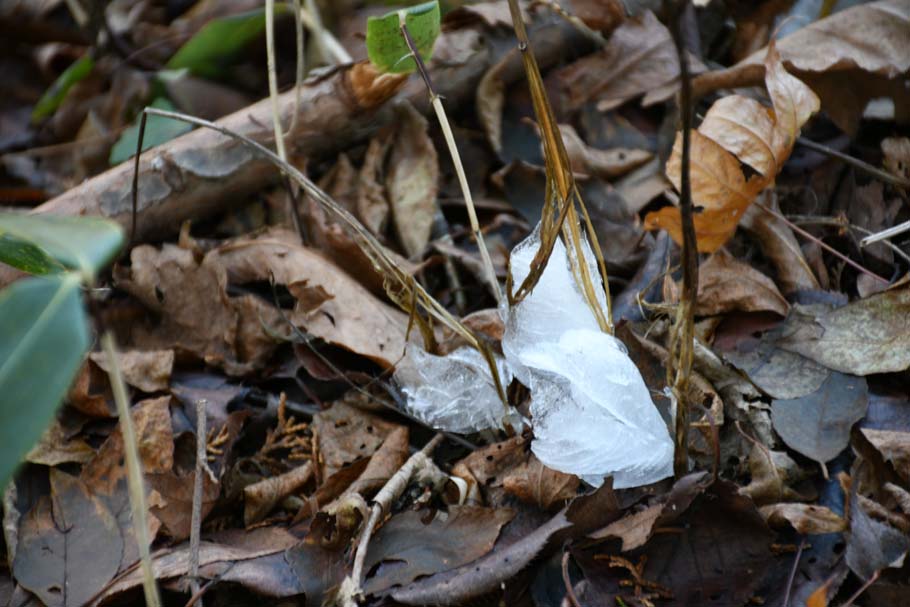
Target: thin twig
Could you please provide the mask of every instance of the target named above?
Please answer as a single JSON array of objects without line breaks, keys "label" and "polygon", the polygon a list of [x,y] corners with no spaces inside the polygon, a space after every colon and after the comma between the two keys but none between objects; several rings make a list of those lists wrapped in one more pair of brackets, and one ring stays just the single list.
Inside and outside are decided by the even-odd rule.
[{"label": "thin twig", "polygon": [[433,462],[428,457],[444,438],[443,434],[436,434],[422,449],[411,456],[405,463],[387,482],[379,492],[374,499],[369,518],[361,534],[357,547],[351,574],[342,584],[340,592],[341,602],[344,607],[355,607],[357,599],[362,595],[362,588],[363,568],[371,535],[382,516],[390,510],[392,504],[404,491],[413,475],[422,467]]},{"label": "thin twig", "polygon": [[789,607],[792,588],[806,542],[804,536],[800,542],[794,561],[792,568],[788,577],[785,593],[783,607]]},{"label": "thin twig", "polygon": [[880,577],[881,571],[879,570],[874,573],[869,579],[865,581],[861,587],[840,607],[851,607],[854,602],[858,599],[860,595],[874,583]]},{"label": "thin twig", "polygon": [[305,51],[304,44],[304,28],[303,21],[301,17],[301,0],[293,0],[294,9],[296,58],[295,77],[295,93],[293,109],[290,123],[287,130],[287,134],[292,133],[296,127],[300,105],[302,86],[306,71]]},{"label": "thin twig", "polygon": [[[862,244],[872,237],[872,243],[877,242],[883,239],[875,237],[885,232],[873,233],[872,231],[849,222],[844,217],[828,217],[809,215],[787,215],[788,218],[797,225],[822,225],[850,229],[864,234],[871,235],[861,240],[859,244],[860,248],[866,245]],[[910,256],[897,246],[889,241],[884,240],[883,245],[891,249],[893,253],[903,258],[905,261],[910,262]],[[906,222],[907,230],[910,230],[910,222]],[[888,230],[893,230],[901,226],[896,226]]]},{"label": "thin twig", "polygon": [[885,240],[904,233],[910,230],[910,221],[905,222],[900,224],[863,238],[860,242],[860,246],[864,247],[879,241]]},{"label": "thin twig", "polygon": [[843,153],[830,147],[807,139],[799,136],[796,141],[799,144],[813,150],[838,159],[879,179],[893,185],[906,188],[910,187],[910,181],[878,168],[859,159]]},{"label": "thin twig", "polygon": [[399,26],[404,38],[427,89],[431,102],[447,144],[464,198],[473,234],[478,246],[489,286],[498,304],[502,302],[503,296],[495,272],[489,252],[484,241],[477,216],[476,210],[458,149],[444,108],[441,101],[433,86],[429,73],[406,25],[404,11],[399,13]]},{"label": "thin twig", "polygon": [[134,168],[131,193],[132,205],[130,242],[126,249],[134,243],[136,234],[138,209],[138,181],[140,161],[148,113],[144,111],[141,115],[138,135],[136,152],[134,162]]},{"label": "thin twig", "polygon": [[[195,405],[197,419],[196,430],[196,458],[190,534],[190,555],[189,576],[191,593],[192,597],[199,593],[199,554],[201,529],[203,490],[203,474],[208,472],[206,461],[207,454],[206,449],[207,440],[206,417],[206,409],[207,401],[203,399],[197,399]],[[199,606],[203,607],[201,595],[198,601]]]},{"label": "thin twig", "polygon": [[796,225],[786,217],[773,209],[765,205],[759,201],[755,201],[754,204],[784,222],[796,233],[804,238],[817,244],[825,250],[843,261],[858,271],[878,280],[887,285],[890,281],[867,269],[803,229]]},{"label": "thin twig", "polygon": [[566,596],[573,607],[581,607],[580,603],[576,595],[571,582],[568,567],[570,556],[570,552],[564,546],[561,562],[561,567],[562,577],[566,591]]},{"label": "thin twig", "polygon": [[683,240],[681,256],[682,274],[682,287],[674,325],[671,334],[667,369],[668,379],[676,404],[674,472],[678,478],[688,473],[688,438],[689,420],[688,385],[694,354],[694,320],[698,286],[698,252],[694,224],[690,177],[690,147],[692,116],[692,92],[681,24],[684,12],[688,4],[687,0],[678,0],[673,3],[670,20],[671,30],[680,70],[680,109],[682,133],[680,204]]},{"label": "thin twig", "polygon": [[151,559],[148,527],[147,506],[141,462],[127,394],[126,386],[122,376],[117,351],[112,332],[108,330],[102,335],[101,342],[108,360],[110,382],[118,413],[123,440],[132,518],[132,525],[140,556],[140,565],[142,572],[144,594],[147,607],[160,607],[161,603]]}]

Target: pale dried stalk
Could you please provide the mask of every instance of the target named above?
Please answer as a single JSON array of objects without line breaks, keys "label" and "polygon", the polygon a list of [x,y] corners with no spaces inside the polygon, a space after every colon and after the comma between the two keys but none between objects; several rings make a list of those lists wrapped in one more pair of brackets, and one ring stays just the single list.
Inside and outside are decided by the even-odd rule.
[{"label": "pale dried stalk", "polygon": [[405,11],[399,11],[399,25],[400,29],[427,89],[430,100],[448,148],[449,153],[453,162],[465,202],[473,235],[476,240],[489,286],[498,304],[502,302],[502,293],[495,272],[489,252],[484,241],[470,189],[458,149],[443,105],[433,86],[429,73],[406,26],[405,19]]},{"label": "pale dried stalk", "polygon": [[435,448],[445,437],[441,434],[436,434],[421,450],[412,455],[398,471],[389,480],[379,492],[374,499],[369,518],[362,532],[356,551],[351,575],[344,580],[339,591],[339,602],[345,607],[357,607],[357,600],[362,596],[362,587],[363,567],[372,533],[382,516],[389,511],[393,502],[403,493],[412,477],[420,470],[428,465],[432,465],[432,461],[429,456]]},{"label": "pale dried stalk", "polygon": [[[207,434],[206,423],[206,399],[198,399],[195,404],[197,420],[196,431],[196,458],[190,536],[190,562],[189,575],[191,594],[194,596],[199,594],[199,554],[201,530],[203,487],[203,473],[209,473],[207,464],[206,441]],[[202,597],[200,596],[197,602],[198,606],[203,607]]]},{"label": "pale dried stalk", "polygon": [[150,543],[144,480],[135,432],[132,420],[126,386],[122,376],[114,338],[112,332],[108,330],[102,335],[101,342],[110,366],[109,376],[115,402],[117,407],[124,447],[130,501],[132,516],[132,525],[139,551],[145,599],[147,607],[160,607],[161,603],[150,554]]}]

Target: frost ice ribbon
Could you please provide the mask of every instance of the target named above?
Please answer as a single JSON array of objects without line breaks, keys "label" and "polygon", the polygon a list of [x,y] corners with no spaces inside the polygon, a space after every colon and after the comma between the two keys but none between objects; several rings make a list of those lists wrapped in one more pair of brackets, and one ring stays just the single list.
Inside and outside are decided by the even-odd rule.
[{"label": "frost ice ribbon", "polygon": [[[549,261],[534,290],[514,308],[501,310],[506,327],[502,344],[505,357],[504,382],[512,374],[530,389],[532,422],[534,437],[530,448],[544,464],[554,469],[578,475],[593,485],[600,485],[606,475],[612,475],[617,488],[638,486],[655,482],[672,474],[673,444],[666,426],[655,406],[640,374],[620,341],[601,331],[572,274],[569,253],[558,239]],[[473,360],[461,349],[446,357],[433,357],[417,348],[409,348],[409,360],[396,375],[408,397],[410,411],[435,427],[452,431],[478,430],[499,425],[503,410],[479,353]],[[511,252],[512,285],[519,285],[527,276],[532,258],[540,245],[539,228]],[[599,276],[590,247],[584,242],[584,262],[594,277]],[[598,304],[606,308],[605,296],[600,291]]]}]

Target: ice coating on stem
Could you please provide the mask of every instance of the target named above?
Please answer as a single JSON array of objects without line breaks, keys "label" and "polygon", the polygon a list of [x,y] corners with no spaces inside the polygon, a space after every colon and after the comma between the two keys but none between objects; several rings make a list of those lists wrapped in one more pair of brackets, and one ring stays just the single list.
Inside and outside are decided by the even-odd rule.
[{"label": "ice coating on stem", "polygon": [[[666,426],[654,405],[647,387],[621,342],[601,331],[572,273],[569,253],[558,239],[545,270],[533,291],[513,309],[503,310],[506,325],[502,348],[511,371],[530,389],[534,439],[530,448],[542,462],[553,469],[578,475],[593,485],[600,485],[605,475],[613,475],[615,488],[638,486],[655,482],[672,474],[673,444]],[[517,287],[528,273],[533,256],[540,244],[539,228],[513,250],[510,261],[513,284]],[[584,261],[595,281],[599,275],[591,248],[583,242]],[[605,295],[598,289],[599,304],[605,309]]]},{"label": "ice coating on stem", "polygon": [[[503,426],[504,408],[496,390],[487,362],[477,350],[469,347],[460,347],[446,356],[438,356],[428,353],[418,345],[409,344],[405,359],[397,366],[394,377],[407,397],[407,409],[416,417],[434,428],[457,433],[469,433]],[[507,386],[512,379],[504,360],[498,356],[497,366],[503,385]]]}]

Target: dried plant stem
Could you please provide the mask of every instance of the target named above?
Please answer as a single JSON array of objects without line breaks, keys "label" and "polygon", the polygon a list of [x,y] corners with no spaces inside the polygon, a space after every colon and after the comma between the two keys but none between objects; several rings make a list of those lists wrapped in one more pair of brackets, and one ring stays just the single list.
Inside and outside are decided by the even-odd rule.
[{"label": "dried plant stem", "polygon": [[865,590],[869,588],[880,577],[881,571],[879,570],[874,573],[869,579],[865,581],[861,587],[840,607],[851,607],[853,604]]},{"label": "dried plant stem", "polygon": [[[869,235],[860,241],[860,248],[870,243],[867,240],[872,239],[871,243],[882,241],[883,245],[891,249],[893,253],[903,258],[905,261],[910,262],[910,256],[897,246],[889,241],[876,237],[883,232],[874,233],[870,230],[851,223],[842,216],[834,217],[828,217],[808,215],[787,215],[788,219],[798,225],[819,225],[836,227],[842,230],[847,229]],[[910,230],[910,222],[907,222],[905,230]],[[895,226],[892,230],[901,226]]]},{"label": "dried plant stem", "polygon": [[392,504],[404,491],[412,477],[422,468],[433,465],[429,456],[444,438],[443,434],[436,434],[421,450],[412,455],[398,471],[388,481],[374,498],[369,518],[364,527],[358,542],[351,574],[342,584],[339,593],[343,607],[356,607],[358,598],[362,595],[362,588],[363,568],[371,536],[373,531],[383,515],[389,512]]},{"label": "dried plant stem", "polygon": [[891,282],[869,270],[835,249],[818,238],[796,225],[786,217],[769,207],[756,200],[755,204],[765,211],[784,222],[797,234],[808,240],[817,244],[822,248],[860,272],[866,274],[887,285]]},{"label": "dried plant stem", "polygon": [[688,473],[688,440],[689,418],[688,386],[694,355],[694,321],[698,284],[698,261],[697,244],[694,225],[690,177],[690,134],[692,119],[692,94],[687,61],[684,47],[681,21],[688,2],[684,0],[671,1],[670,24],[679,64],[681,81],[679,103],[682,132],[680,203],[683,239],[681,256],[682,274],[682,287],[673,327],[670,333],[670,343],[667,370],[667,380],[676,403],[674,473],[678,478]]},{"label": "dried plant stem", "polygon": [[110,369],[109,376],[115,402],[117,407],[124,447],[130,502],[132,514],[132,525],[140,555],[140,565],[142,572],[145,599],[147,607],[160,607],[161,602],[152,566],[148,528],[147,506],[144,485],[144,480],[135,432],[132,420],[126,386],[122,376],[114,338],[112,332],[108,330],[102,335],[101,342],[107,358]]},{"label": "dried plant stem", "polygon": [[[301,8],[299,11],[300,18],[303,23],[314,35],[321,49],[325,51],[324,60],[329,63],[342,64],[348,64],[354,61],[347,51],[328,29],[324,28],[318,12],[311,12],[310,10]],[[309,7],[313,0],[308,0],[307,7]]]},{"label": "dried plant stem", "polygon": [[[206,399],[198,399],[195,404],[195,409],[197,418],[196,431],[196,457],[190,535],[190,560],[189,575],[191,594],[194,596],[199,593],[200,588],[198,576],[199,564],[199,553],[201,529],[203,489],[203,474],[209,472],[206,462],[206,439],[207,435],[206,422]],[[202,600],[201,595],[197,602],[202,607]]]},{"label": "dried plant stem", "polygon": [[838,159],[885,182],[895,186],[907,188],[910,187],[910,180],[905,179],[876,167],[861,160],[827,146],[799,136],[796,141],[798,144],[821,153]]},{"label": "dried plant stem", "polygon": [[489,287],[498,304],[502,302],[503,296],[495,272],[489,252],[484,241],[470,189],[458,149],[444,108],[441,99],[435,91],[428,71],[405,24],[405,15],[403,11],[399,15],[399,26],[405,40],[427,89],[431,103],[435,113],[448,148],[464,198],[469,217],[472,232],[478,246]]},{"label": "dried plant stem", "polygon": [[910,231],[910,221],[908,221],[881,231],[861,239],[860,246],[864,247],[879,241],[885,240],[904,233]]}]

